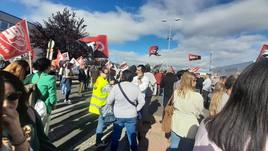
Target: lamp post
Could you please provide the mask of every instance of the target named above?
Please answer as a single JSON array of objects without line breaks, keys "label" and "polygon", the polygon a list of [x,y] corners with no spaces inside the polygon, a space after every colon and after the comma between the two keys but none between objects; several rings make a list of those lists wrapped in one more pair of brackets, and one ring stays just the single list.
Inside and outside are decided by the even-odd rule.
[{"label": "lamp post", "polygon": [[[171,38],[172,34],[171,36],[172,32],[172,23],[169,21],[165,19],[163,19],[162,22],[168,22],[169,24],[169,28],[168,41],[168,50],[170,50],[170,45],[172,37]],[[176,18],[175,17],[174,22],[180,21],[182,19],[178,18]]]}]

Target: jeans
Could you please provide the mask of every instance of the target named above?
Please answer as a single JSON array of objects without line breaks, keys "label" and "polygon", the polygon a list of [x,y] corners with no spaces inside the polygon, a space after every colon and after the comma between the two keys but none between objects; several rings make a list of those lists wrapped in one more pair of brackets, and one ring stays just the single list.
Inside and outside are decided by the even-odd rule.
[{"label": "jeans", "polygon": [[102,134],[105,126],[104,120],[102,115],[100,115],[98,119],[98,122],[96,130],[96,134]]},{"label": "jeans", "polygon": [[174,132],[172,130],[171,134],[171,138],[170,136],[171,142],[171,143],[169,147],[169,150],[176,149],[178,148],[181,140],[181,137]]},{"label": "jeans", "polygon": [[138,147],[137,149],[136,131],[137,119],[136,117],[134,118],[117,118],[115,124],[114,122],[113,131],[111,145],[111,151],[116,151],[118,146],[119,140],[121,136],[122,130],[125,126],[127,133],[128,139],[130,146],[131,150],[133,151],[137,151]]}]

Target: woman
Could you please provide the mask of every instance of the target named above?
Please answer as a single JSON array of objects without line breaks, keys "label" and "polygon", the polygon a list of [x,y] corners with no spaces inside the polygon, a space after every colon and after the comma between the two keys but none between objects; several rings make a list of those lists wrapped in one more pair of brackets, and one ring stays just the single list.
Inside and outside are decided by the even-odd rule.
[{"label": "woman", "polygon": [[[179,86],[177,88],[174,92],[174,98],[173,100],[174,110],[172,118],[171,133],[171,143],[169,147],[169,150],[176,150],[181,142],[182,138],[184,138],[188,140],[193,144],[194,140],[193,140],[197,131],[199,124],[198,119],[200,114],[202,114],[203,108],[203,97],[197,92],[195,92],[196,80],[196,78],[194,74],[189,72],[186,72],[182,75]],[[190,144],[187,148],[191,148]],[[183,148],[183,150],[187,150],[189,149]]]},{"label": "woman", "polygon": [[[114,124],[111,145],[111,151],[116,151],[117,149],[119,140],[121,136],[122,129],[125,127],[127,132],[128,140],[132,151],[137,151],[136,131],[137,119],[137,114],[142,108],[145,103],[145,99],[138,86],[137,86],[131,82],[133,78],[133,74],[130,70],[126,70],[122,72],[121,81],[121,82],[113,87],[107,99],[107,105],[113,105],[114,116],[116,117],[116,120]],[[128,98],[125,97],[122,91],[124,91],[125,94]],[[121,86],[122,90],[121,92],[120,88]]]},{"label": "woman", "polygon": [[47,74],[50,72],[51,62],[49,59],[45,58],[41,58],[35,61],[35,67],[39,71],[26,77],[25,81],[24,79],[24,84],[35,84],[37,85],[37,89],[35,91],[33,103],[34,104],[39,100],[43,101],[45,105],[47,113],[45,114],[40,114],[41,117],[44,125],[46,135],[47,134],[48,134],[49,129],[50,115],[52,111],[53,106],[55,105],[57,100],[56,91],[56,80],[54,76]]},{"label": "woman", "polygon": [[268,151],[268,124],[267,120],[268,114],[268,77],[267,79],[268,71],[268,60],[266,59],[252,64],[245,69],[238,78],[233,87],[232,92],[228,101],[222,111],[216,116],[210,117],[202,122],[197,133],[194,151],[264,151]]},{"label": "woman", "polygon": [[[51,143],[46,135],[45,135],[43,127],[42,122],[38,114],[34,109],[30,108],[27,107],[26,103],[28,98],[23,84],[17,77],[10,73],[5,71],[0,71],[0,77],[4,78],[5,86],[4,84],[5,90],[5,94],[6,98],[3,103],[4,113],[5,117],[4,115],[3,121],[4,120],[9,116],[14,116],[16,122],[16,120],[15,116],[16,116],[18,112],[18,116],[19,123],[15,123],[13,126],[17,125],[18,126],[20,125],[23,131],[25,138],[30,144],[31,148],[35,151],[48,151],[48,150],[52,151],[57,150],[55,146]],[[4,130],[3,135],[8,138],[14,134],[12,133],[17,133],[13,135],[20,135],[19,128],[16,129],[18,130],[10,131],[9,128],[7,126],[8,132]],[[22,140],[15,143],[13,142],[14,146],[18,145],[23,144],[22,139],[19,140]],[[5,111],[10,111],[10,113],[6,113],[6,115],[5,115]],[[11,113],[12,110],[16,110],[17,112],[13,111],[13,113]]]},{"label": "woman", "polygon": [[7,71],[13,74],[19,78],[19,79],[23,81],[25,78],[30,72],[30,70],[28,62],[24,60],[17,60],[13,62],[7,66],[4,70],[5,71]]},{"label": "woman", "polygon": [[216,84],[212,94],[210,107],[209,108],[209,114],[210,116],[214,116],[221,110],[217,109],[219,108],[219,104],[220,104],[223,98],[224,93],[226,92],[225,85],[223,83],[220,82],[216,83]]},{"label": "woman", "polygon": [[73,74],[72,68],[73,64],[71,63],[67,63],[66,67],[63,72],[62,81],[61,83],[65,86],[62,88],[66,90],[64,90],[65,98],[64,103],[72,104],[70,103],[72,103],[70,99],[69,100],[69,95],[71,94],[72,78],[74,77]]}]

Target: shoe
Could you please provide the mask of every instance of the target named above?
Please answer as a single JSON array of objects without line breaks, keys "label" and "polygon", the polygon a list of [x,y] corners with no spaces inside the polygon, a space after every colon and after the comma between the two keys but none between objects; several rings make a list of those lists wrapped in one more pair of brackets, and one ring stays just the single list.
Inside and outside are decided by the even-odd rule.
[{"label": "shoe", "polygon": [[106,144],[103,140],[102,142],[94,145],[94,148],[99,148],[106,147],[107,146],[107,142]]},{"label": "shoe", "polygon": [[71,100],[69,100],[68,99],[67,104],[72,104]]}]

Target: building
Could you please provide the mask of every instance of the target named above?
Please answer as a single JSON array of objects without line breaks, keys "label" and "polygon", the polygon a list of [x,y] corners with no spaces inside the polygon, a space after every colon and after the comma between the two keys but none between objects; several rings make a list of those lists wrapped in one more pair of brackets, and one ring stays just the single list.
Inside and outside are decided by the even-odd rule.
[{"label": "building", "polygon": [[255,62],[251,61],[248,61],[250,62],[246,62],[237,64],[230,65],[219,67],[213,68],[212,71],[214,75],[223,76],[227,76],[238,73],[242,72],[247,66]]}]

